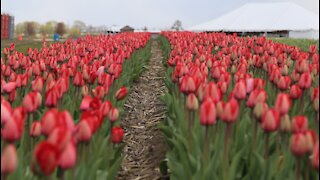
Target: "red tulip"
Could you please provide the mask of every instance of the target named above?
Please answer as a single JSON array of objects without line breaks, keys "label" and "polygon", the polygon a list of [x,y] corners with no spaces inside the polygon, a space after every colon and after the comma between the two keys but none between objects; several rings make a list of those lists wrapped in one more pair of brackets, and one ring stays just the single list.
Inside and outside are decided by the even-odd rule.
[{"label": "red tulip", "polygon": [[36,109],[41,105],[42,99],[41,94],[38,92],[30,92],[24,97],[23,102],[23,106],[27,111],[27,112],[31,113],[35,112]]},{"label": "red tulip", "polygon": [[305,134],[307,141],[307,146],[308,152],[312,153],[312,152],[317,140],[316,133],[314,130],[308,130],[308,132],[307,130]]},{"label": "red tulip", "polygon": [[31,168],[34,173],[39,174],[43,174],[47,176],[54,172],[55,169],[57,165],[58,157],[58,152],[59,154],[58,148],[54,145],[46,141],[42,141],[41,143],[36,146],[33,152],[33,155],[31,164]]},{"label": "red tulip", "polygon": [[275,109],[268,109],[262,116],[262,122],[261,126],[264,131],[267,132],[272,132],[277,130],[279,126],[280,122],[280,116],[279,112]]},{"label": "red tulip", "polygon": [[41,92],[44,86],[44,80],[43,78],[39,76],[40,77],[38,77],[33,81],[31,83],[32,87],[32,91],[36,91]]},{"label": "red tulip", "polygon": [[121,143],[124,135],[124,132],[122,128],[120,127],[113,127],[112,129],[111,136],[111,140],[114,144],[118,144]]},{"label": "red tulip", "polygon": [[105,88],[101,86],[97,86],[96,88],[92,90],[94,97],[96,97],[100,99],[103,99],[106,93]]},{"label": "red tulip", "polygon": [[34,121],[32,124],[30,131],[30,136],[35,137],[37,137],[41,135],[41,123],[37,121]]},{"label": "red tulip", "polygon": [[319,139],[314,147],[313,152],[311,158],[311,163],[313,167],[316,171],[319,171]]},{"label": "red tulip", "polygon": [[48,107],[56,107],[57,105],[58,97],[58,93],[57,89],[53,87],[54,88],[52,88],[46,92],[45,96],[46,102],[45,100],[45,105]]},{"label": "red tulip", "polygon": [[281,77],[278,82],[277,85],[277,87],[281,90],[287,90],[290,85],[291,81],[290,77],[286,76],[281,76]]},{"label": "red tulip", "polygon": [[291,103],[290,98],[287,94],[283,93],[279,93],[281,94],[278,94],[275,104],[275,110],[276,108],[279,113],[280,111],[280,115],[284,115],[288,113],[290,108]]},{"label": "red tulip", "polygon": [[214,102],[208,99],[207,99],[201,104],[199,113],[200,119],[200,123],[204,126],[211,126],[211,125],[215,124],[216,120],[216,108]]},{"label": "red tulip", "polygon": [[311,101],[314,101],[315,99],[319,99],[319,87],[315,88],[313,88],[311,92]]},{"label": "red tulip", "polygon": [[180,91],[186,94],[193,93],[196,91],[196,85],[194,80],[193,77],[189,76],[185,76],[184,78],[183,76],[180,86]]},{"label": "red tulip", "polygon": [[10,93],[16,89],[16,82],[9,82],[5,84],[4,84],[2,88],[2,90],[6,93]]},{"label": "red tulip", "polygon": [[265,81],[264,80],[259,78],[255,78],[254,81],[254,89],[257,89],[264,90]]},{"label": "red tulip", "polygon": [[46,137],[47,136],[53,131],[56,126],[56,118],[58,114],[58,113],[57,109],[53,108],[48,110],[47,110],[42,117],[41,122],[41,127],[42,135],[43,133]]},{"label": "red tulip", "polygon": [[128,92],[127,88],[125,87],[121,87],[116,93],[116,98],[118,101],[123,99],[127,96]]},{"label": "red tulip", "polygon": [[291,123],[290,118],[288,114],[284,114],[286,115],[281,116],[280,125],[280,129],[282,132],[286,132],[287,133],[291,132]]},{"label": "red tulip", "polygon": [[65,127],[61,126],[53,129],[53,130],[50,134],[47,140],[50,143],[56,146],[59,152],[62,152],[70,141],[71,139],[71,132]]},{"label": "red tulip", "polygon": [[242,100],[246,98],[246,87],[243,81],[238,81],[240,82],[237,82],[233,91],[234,93],[235,98],[239,99],[237,100]]},{"label": "red tulip", "polygon": [[69,142],[64,150],[59,157],[58,164],[58,166],[65,170],[65,169],[69,169],[73,167],[75,165],[76,161],[76,154],[77,154],[75,145],[71,142]]},{"label": "red tulip", "polygon": [[5,123],[12,118],[12,109],[10,103],[5,100],[4,100],[2,101],[1,102],[1,124],[4,124]]},{"label": "red tulip", "polygon": [[305,72],[307,73],[303,73],[300,77],[298,83],[301,89],[307,89],[311,86],[312,82],[312,78],[309,72]]},{"label": "red tulip", "polygon": [[217,87],[215,83],[211,82],[209,84],[205,85],[203,99],[209,98],[208,97],[212,99],[215,103],[220,101],[222,96],[221,93],[220,89],[218,88]]},{"label": "red tulip", "polygon": [[14,145],[10,144],[3,149],[3,151],[1,157],[1,174],[9,174],[15,171],[16,168],[18,164],[18,159],[16,149]]},{"label": "red tulip", "polygon": [[247,93],[251,93],[253,91],[254,87],[254,79],[252,78],[247,78],[246,81],[246,91]]},{"label": "red tulip", "polygon": [[82,85],[81,92],[82,96],[84,96],[88,95],[89,91],[88,87],[85,85],[83,87]]},{"label": "red tulip", "polygon": [[16,90],[13,90],[13,91],[9,93],[8,97],[8,101],[12,103],[16,98]]},{"label": "red tulip", "polygon": [[291,126],[293,133],[303,133],[307,131],[308,127],[308,121],[307,117],[303,116],[297,116],[293,118],[292,124]]},{"label": "red tulip", "polygon": [[250,94],[246,104],[248,107],[253,108],[256,104],[262,102],[260,103],[264,103],[265,102],[267,97],[267,93],[263,90],[262,90],[257,89],[253,90]]},{"label": "red tulip", "polygon": [[108,116],[109,120],[112,122],[114,122],[118,120],[119,116],[119,112],[117,108],[113,108],[109,111]]},{"label": "red tulip", "polygon": [[91,96],[87,95],[85,96],[84,96],[81,102],[80,109],[82,111],[89,110],[90,106],[90,104],[93,99]]},{"label": "red tulip", "polygon": [[195,94],[191,93],[187,96],[186,105],[187,109],[191,111],[196,111],[199,107],[199,105],[197,97],[196,98]]},{"label": "red tulip", "polygon": [[[19,140],[22,134],[22,131],[20,131],[18,120],[20,123],[20,120],[16,118],[12,117],[11,118],[7,120],[3,128],[1,128],[1,136],[5,141],[9,142],[13,142]],[[23,121],[22,119],[21,121]]]},{"label": "red tulip", "polygon": [[78,125],[77,124],[77,128],[76,135],[75,135],[78,141],[83,142],[89,142],[91,138],[92,134],[91,127],[90,129],[89,125],[87,121],[80,121]]},{"label": "red tulip", "polygon": [[236,121],[237,117],[238,117],[239,109],[239,105],[237,100],[233,99],[230,100],[230,101],[225,104],[223,112],[221,116],[221,120],[222,120],[227,123],[231,123],[235,121]]},{"label": "red tulip", "polygon": [[304,134],[300,133],[297,133],[293,134],[290,141],[291,143],[291,150],[294,155],[298,157],[300,157],[306,154],[308,150],[307,145],[307,139]]},{"label": "red tulip", "polygon": [[291,86],[290,91],[290,98],[295,99],[299,99],[302,95],[302,91],[299,86],[298,84],[295,84]]}]

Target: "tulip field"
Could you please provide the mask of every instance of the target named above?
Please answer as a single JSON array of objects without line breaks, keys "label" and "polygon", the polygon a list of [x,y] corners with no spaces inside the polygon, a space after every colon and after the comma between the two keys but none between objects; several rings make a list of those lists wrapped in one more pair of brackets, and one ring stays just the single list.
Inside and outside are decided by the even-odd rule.
[{"label": "tulip field", "polygon": [[[158,179],[233,180],[319,180],[319,51],[316,45],[311,45],[306,52],[297,47],[274,42],[263,37],[241,37],[221,33],[162,32],[157,39],[152,39],[150,33],[121,33],[114,35],[85,36],[76,40],[68,40],[62,43],[43,44],[42,48],[28,48],[26,53],[17,51],[14,43],[4,49],[1,61],[1,177],[5,179],[78,179],[118,179],[119,173],[127,153],[126,146],[126,135],[139,136],[139,133],[128,133],[121,121],[131,112],[126,112],[128,95],[140,89],[132,90],[138,78],[146,69],[152,55],[151,46],[157,42],[162,52],[163,60],[159,59],[165,68],[162,77],[151,77],[163,79],[166,89],[165,95],[159,97],[166,108],[165,118],[156,127],[161,130],[166,148],[164,158],[155,171],[160,171],[161,175]],[[152,179],[141,175],[137,166],[137,179]],[[157,103],[150,103],[151,109],[157,110]],[[161,152],[151,150],[141,149],[145,153]],[[160,90],[149,88],[156,95]],[[134,128],[151,128],[138,125]],[[153,116],[143,122],[153,121]]]},{"label": "tulip field", "polygon": [[309,52],[302,52],[299,48],[267,41],[264,37],[243,38],[219,33],[201,34],[186,32],[178,33],[164,32],[160,42],[167,60],[166,84],[169,91],[163,99],[168,107],[168,116],[166,121],[161,124],[169,149],[167,156],[167,163],[173,179],[245,179],[249,180],[256,179],[318,179],[319,161],[319,130],[318,126],[319,108],[319,55],[315,46],[310,46]]},{"label": "tulip field", "polygon": [[30,48],[26,55],[15,50],[14,44],[4,50],[4,58],[1,58],[1,174],[3,179],[42,179],[46,177],[53,179],[114,179],[121,164],[122,159],[120,155],[123,147],[122,139],[124,134],[123,129],[119,126],[125,97],[134,79],[138,77],[150,55],[150,45],[149,41],[150,34],[146,33],[122,34],[110,37],[104,35],[98,36],[87,36],[76,41],[69,40],[63,43],[52,44],[48,47],[44,47],[40,50]]}]

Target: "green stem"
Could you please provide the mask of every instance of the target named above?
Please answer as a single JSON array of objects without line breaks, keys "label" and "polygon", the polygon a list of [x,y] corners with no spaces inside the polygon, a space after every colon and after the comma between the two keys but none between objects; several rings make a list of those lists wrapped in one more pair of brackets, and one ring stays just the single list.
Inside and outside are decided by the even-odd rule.
[{"label": "green stem", "polygon": [[301,166],[301,159],[299,158],[297,158],[296,163],[297,163],[296,166],[296,180],[300,180],[300,176]]},{"label": "green stem", "polygon": [[224,179],[226,180],[229,178],[227,177],[228,175],[229,162],[228,157],[228,148],[229,142],[231,131],[231,125],[232,124],[228,123],[226,125],[225,137],[224,144],[224,160],[223,158],[224,166]]},{"label": "green stem", "polygon": [[203,154],[203,158],[204,166],[205,168],[208,162],[208,154],[209,148],[208,133],[208,128],[210,127],[206,126],[205,129],[204,145]]},{"label": "green stem", "polygon": [[269,135],[267,132],[265,135],[265,161],[266,169],[265,173],[266,172],[265,176],[265,180],[269,180],[269,151],[268,153],[269,147]]}]

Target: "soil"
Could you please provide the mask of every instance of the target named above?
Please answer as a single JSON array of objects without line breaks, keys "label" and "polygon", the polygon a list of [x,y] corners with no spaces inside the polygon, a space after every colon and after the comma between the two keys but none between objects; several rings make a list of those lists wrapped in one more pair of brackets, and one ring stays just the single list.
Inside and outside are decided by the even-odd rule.
[{"label": "soil", "polygon": [[125,131],[124,141],[126,144],[122,154],[124,158],[117,179],[122,180],[140,180],[144,179],[149,180],[158,179],[162,179],[159,167],[160,163],[165,157],[166,147],[163,134],[157,127],[158,123],[165,119],[166,113],[166,108],[160,99],[160,96],[164,95],[166,88],[163,81],[165,69],[162,63],[162,53],[157,42],[153,40],[151,51],[151,58],[146,69],[134,84],[125,105],[125,111],[128,112],[126,116],[122,121],[122,126]]}]

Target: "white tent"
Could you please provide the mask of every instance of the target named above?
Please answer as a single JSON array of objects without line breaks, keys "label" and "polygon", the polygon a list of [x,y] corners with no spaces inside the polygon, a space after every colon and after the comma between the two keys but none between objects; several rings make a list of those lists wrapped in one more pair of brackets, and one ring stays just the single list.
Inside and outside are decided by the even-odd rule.
[{"label": "white tent", "polygon": [[289,31],[289,37],[312,38],[319,39],[319,15],[312,12],[294,3],[286,2],[278,2],[276,3],[249,3],[244,5],[237,9],[218,18],[213,20],[193,27],[187,28],[187,30],[194,31],[213,31],[236,32],[266,32],[285,31]]}]

